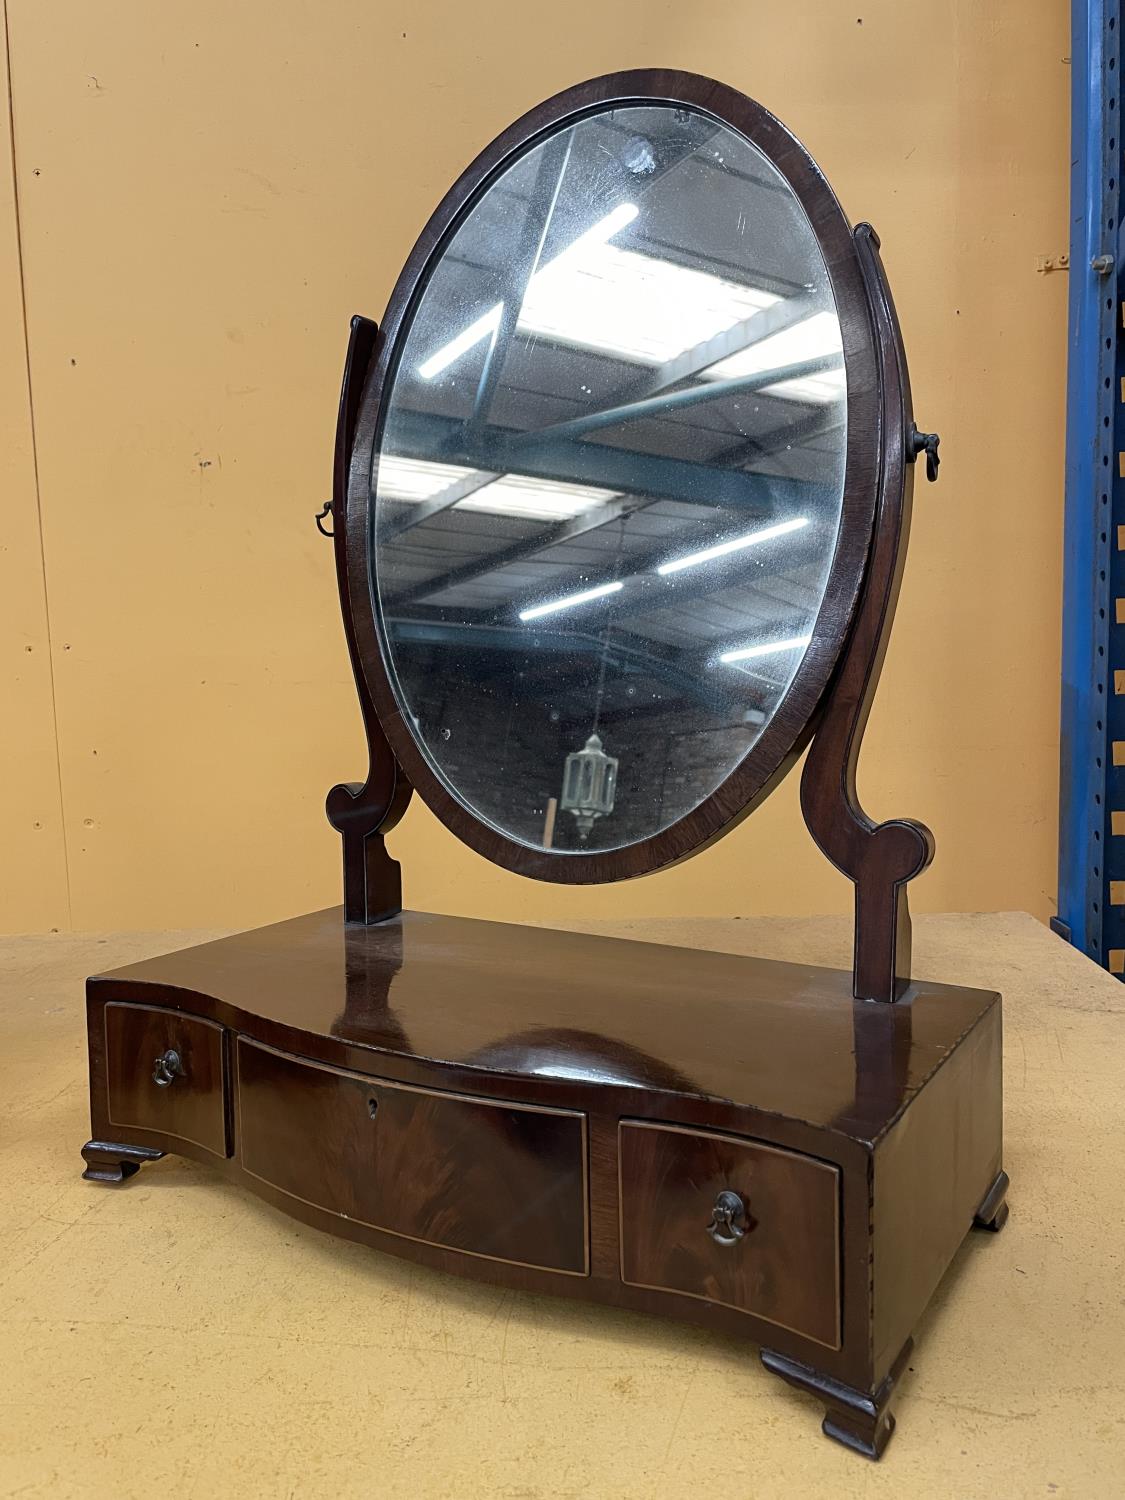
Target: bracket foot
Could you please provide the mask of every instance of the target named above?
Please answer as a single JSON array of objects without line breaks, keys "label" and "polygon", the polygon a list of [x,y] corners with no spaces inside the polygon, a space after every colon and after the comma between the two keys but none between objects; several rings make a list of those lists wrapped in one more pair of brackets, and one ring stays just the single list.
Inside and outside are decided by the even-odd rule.
[{"label": "bracket foot", "polygon": [[770,1350],[762,1349],[761,1358],[764,1366],[795,1387],[816,1396],[828,1408],[821,1427],[825,1434],[864,1456],[876,1460],[881,1457],[895,1428],[895,1418],[888,1408],[896,1387],[913,1347],[913,1341],[908,1339],[887,1376],[873,1392],[862,1391]]},{"label": "bracket foot", "polygon": [[87,1165],[82,1175],[85,1180],[121,1184],[137,1172],[142,1164],[162,1158],[166,1153],[156,1149],[92,1140],[82,1148],[81,1154]]},{"label": "bracket foot", "polygon": [[1004,1227],[1009,1215],[1009,1207],[1006,1201],[1006,1195],[1009,1185],[1009,1177],[1001,1169],[973,1218],[973,1227],[998,1232]]}]

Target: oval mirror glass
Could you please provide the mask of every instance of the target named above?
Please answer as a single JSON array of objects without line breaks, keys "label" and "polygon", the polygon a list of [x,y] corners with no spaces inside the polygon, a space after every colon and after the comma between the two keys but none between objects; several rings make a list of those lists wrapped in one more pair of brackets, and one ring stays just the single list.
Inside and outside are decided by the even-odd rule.
[{"label": "oval mirror glass", "polygon": [[743,135],[688,107],[648,104],[597,111],[554,131],[507,165],[471,201],[431,263],[400,329],[375,442],[372,594],[386,665],[403,719],[441,783],[473,815],[515,842],[567,856],[622,848],[665,831],[707,799],[742,762],[775,714],[807,648],[823,598],[840,526],[845,464],[846,383],[837,310],[818,239],[789,184]]}]

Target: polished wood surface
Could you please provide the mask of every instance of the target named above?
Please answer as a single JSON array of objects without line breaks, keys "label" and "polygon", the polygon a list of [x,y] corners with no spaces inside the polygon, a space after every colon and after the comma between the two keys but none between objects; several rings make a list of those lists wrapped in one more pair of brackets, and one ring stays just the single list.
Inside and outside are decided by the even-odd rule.
[{"label": "polished wood surface", "polygon": [[908,1339],[899,1352],[887,1374],[871,1390],[853,1387],[767,1348],[761,1350],[762,1365],[788,1383],[818,1398],[827,1407],[822,1427],[824,1433],[866,1457],[876,1459],[881,1457],[894,1431],[896,1418],[890,1408],[893,1396],[913,1350],[913,1339]]},{"label": "polished wood surface", "polygon": [[456,1065],[470,1090],[491,1074],[531,1074],[560,1096],[581,1096],[583,1084],[620,1090],[626,1115],[630,1093],[649,1088],[718,1100],[753,1100],[757,1107],[870,1142],[881,1134],[955,1044],[998,999],[993,993],[917,981],[898,1007],[876,1009],[853,999],[847,972],[525,926],[410,912],[376,927],[346,927],[335,907],[93,978],[92,991],[181,991],[176,1003],[189,1010],[204,996],[216,1018],[236,1028],[253,1019],[257,1035],[285,1050],[309,1050],[333,1063],[375,1048],[406,1081],[433,1081],[436,1062]]},{"label": "polished wood surface", "polygon": [[301,1060],[240,1037],[236,1049],[238,1128],[243,1169],[297,1199],[389,1233],[508,1263],[586,1275],[588,1260],[585,1117],[578,1113],[512,1105],[388,1083]]},{"label": "polished wood surface", "polygon": [[144,1163],[161,1159],[166,1153],[157,1149],[96,1140],[90,1140],[82,1149],[81,1154],[86,1165],[82,1175],[86,1180],[116,1184],[121,1184],[136,1173]]},{"label": "polished wood surface", "polygon": [[[619,1153],[622,1280],[631,1284],[665,1290],[740,1309],[834,1349],[840,1345],[839,1168],[807,1156],[726,1135],[636,1121],[621,1123]],[[723,1193],[733,1193],[742,1206],[729,1243],[714,1230],[713,1208]]]},{"label": "polished wood surface", "polygon": [[1007,1222],[1010,1211],[1006,1199],[1010,1181],[1006,1172],[1001,1170],[997,1175],[987,1195],[975,1213],[973,1223],[975,1228],[987,1229],[990,1233],[998,1233]]},{"label": "polished wood surface", "polygon": [[[988,992],[914,983],[896,1006],[855,1001],[845,972],[702,951],[407,912],[383,925],[346,927],[336,909],[132,965],[92,979],[88,986],[92,1134],[86,1166],[104,1180],[120,1180],[140,1162],[167,1150],[206,1160],[284,1211],[318,1228],[451,1272],[514,1288],[594,1299],[714,1328],[759,1343],[826,1401],[831,1435],[873,1454],[887,1437],[898,1330],[915,1328],[935,1284],[978,1215],[999,1215],[995,1181],[1001,1151],[998,996]],[[202,1021],[219,1025],[238,1064],[229,1161],[176,1132],[174,1117],[146,1115],[144,1127],[111,1123],[110,1092],[152,1092],[150,1044],[107,1056],[105,1013],[166,1014],[154,1039],[166,1043]],[[745,1214],[746,1244],[704,1244],[718,1191],[728,1189]]]},{"label": "polished wood surface", "polygon": [[[227,1109],[224,1034],[220,1025],[167,1010],[126,1004],[107,1004],[104,1014],[106,1075],[108,1082],[107,1119],[113,1131],[155,1131],[183,1139],[225,1158],[228,1154]],[[171,1051],[179,1060],[179,1071],[160,1069],[160,1060]]]},{"label": "polished wood surface", "polygon": [[1002,1115],[1002,1036],[1000,1008],[996,1006],[947,1061],[913,1105],[887,1132],[874,1161],[873,1200],[872,1273],[877,1292],[873,1338],[874,1365],[880,1373],[888,1367],[915,1325],[918,1304],[927,1304],[962,1236],[961,1225],[987,1207],[989,1194],[1001,1169]]},{"label": "polished wood surface", "polygon": [[860,604],[849,642],[804,766],[801,789],[802,809],[809,829],[820,848],[855,884],[854,994],[860,998],[891,1002],[901,997],[911,977],[911,934],[906,885],[932,862],[935,846],[932,831],[916,820],[901,817],[876,824],[861,805],[855,785],[862,740],[882,668],[899,593],[910,527],[914,469],[901,438],[914,424],[905,351],[889,285],[879,255],[879,239],[870,225],[860,224],[855,241],[877,329],[882,442],[881,473],[873,539]]},{"label": "polished wood surface", "polygon": [[347,565],[347,505],[348,473],[364,383],[374,354],[378,332],[376,325],[366,318],[352,318],[338,413],[334,456],[332,510],[335,561],[346,642],[360,704],[368,750],[368,772],[364,783],[341,783],[330,790],[325,801],[327,817],[342,839],[344,905],[347,922],[378,922],[400,911],[402,904],[401,869],[385,848],[384,835],[395,827],[409,804],[411,789],[383,733],[373,704],[365,689],[362,663],[356,638]]}]

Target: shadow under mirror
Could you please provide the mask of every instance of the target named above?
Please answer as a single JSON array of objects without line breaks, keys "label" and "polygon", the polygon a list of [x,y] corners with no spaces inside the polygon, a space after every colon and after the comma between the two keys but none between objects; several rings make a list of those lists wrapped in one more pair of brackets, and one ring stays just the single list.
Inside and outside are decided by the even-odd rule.
[{"label": "shadow under mirror", "polygon": [[446,242],[405,321],[374,465],[373,579],[389,670],[402,713],[438,775],[462,804],[515,841],[564,853],[621,848],[665,830],[705,801],[745,757],[776,711],[801,661],[821,605],[840,526],[845,460],[846,389],[840,330],[826,266],[806,214],[782,176],[746,138],[694,109],[651,104],[595,112],[543,139],[487,184]]}]

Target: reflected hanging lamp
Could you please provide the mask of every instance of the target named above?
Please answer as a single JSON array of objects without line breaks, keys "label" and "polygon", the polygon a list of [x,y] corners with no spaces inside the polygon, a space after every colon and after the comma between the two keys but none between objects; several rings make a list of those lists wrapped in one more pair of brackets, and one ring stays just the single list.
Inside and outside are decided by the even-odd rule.
[{"label": "reflected hanging lamp", "polygon": [[595,732],[589,736],[583,749],[569,754],[565,760],[561,808],[574,816],[581,841],[585,843],[598,818],[609,815],[613,811],[619,760],[605,753],[600,736]]},{"label": "reflected hanging lamp", "polygon": [[[574,815],[580,841],[586,843],[597,819],[611,814],[614,808],[619,761],[605,752],[602,739],[598,733],[605,691],[606,676],[613,622],[608,616],[603,629],[592,731],[583,748],[568,755],[564,765],[563,787],[560,807]],[[619,522],[613,583],[607,587],[620,589],[625,545],[625,517]]]}]

